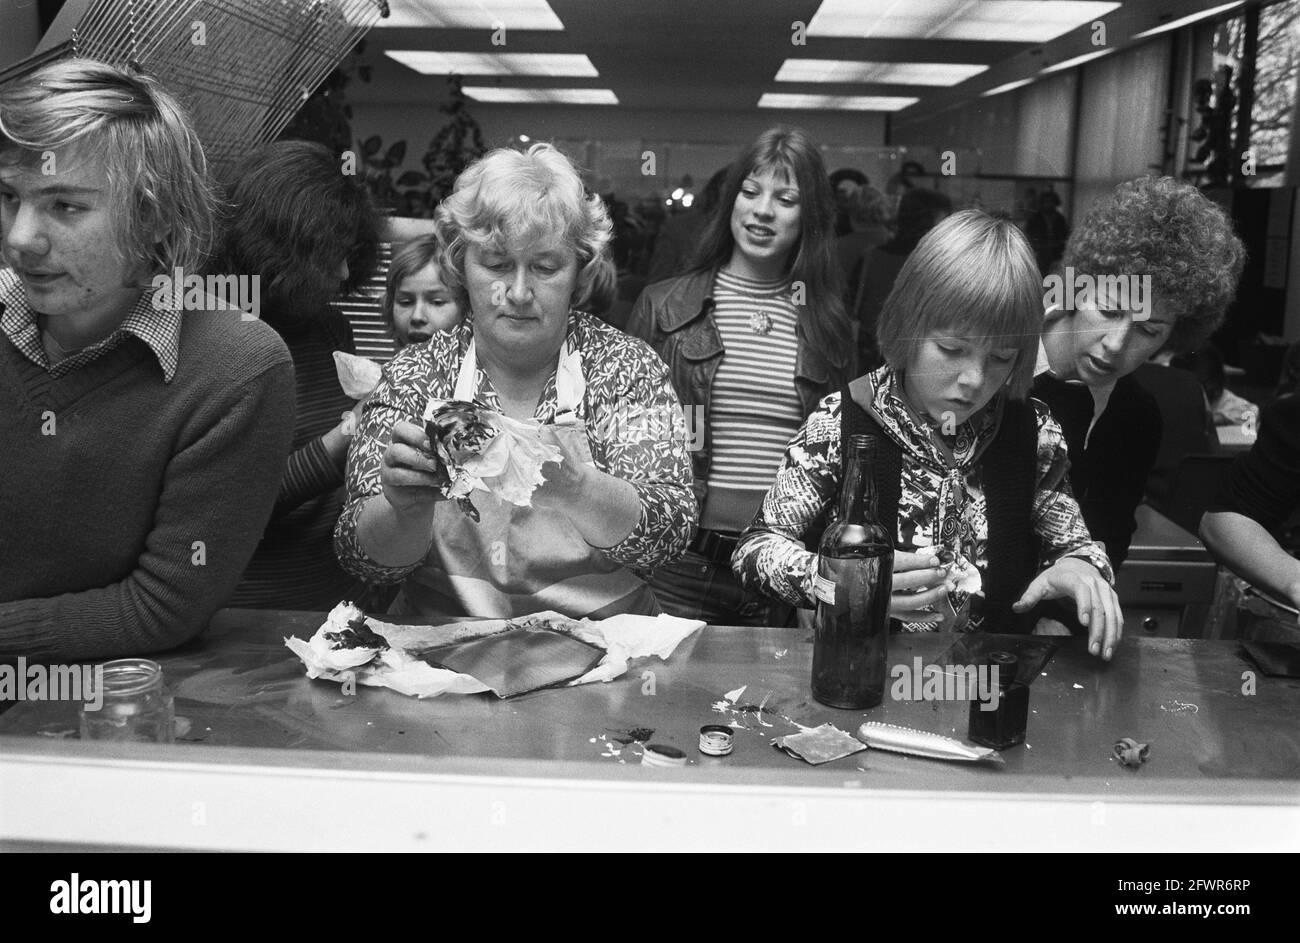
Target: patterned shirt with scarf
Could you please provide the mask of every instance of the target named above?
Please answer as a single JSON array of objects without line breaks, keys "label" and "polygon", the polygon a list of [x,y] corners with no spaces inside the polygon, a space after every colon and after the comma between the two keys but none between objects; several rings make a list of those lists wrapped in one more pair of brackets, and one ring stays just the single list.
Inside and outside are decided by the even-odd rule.
[{"label": "patterned shirt with scarf", "polygon": [[[987,566],[988,527],[980,458],[997,433],[1001,411],[997,398],[946,437],[915,417],[902,398],[897,374],[887,365],[872,373],[874,393],[869,412],[901,449],[902,473],[895,548],[915,553],[930,548],[951,550],[957,555],[953,574],[964,574],[950,600],[957,617],[955,628],[967,629],[968,594],[979,591],[979,573],[970,565]],[[817,554],[804,549],[804,540],[825,513],[827,524],[836,521],[841,477],[841,392],[825,397],[790,442],[775,481],[736,550],[732,563],[743,584],[804,608],[813,608],[812,579],[817,569]],[[1041,569],[1071,555],[1091,563],[1113,584],[1113,573],[1103,548],[1091,539],[1067,480],[1068,460],[1063,433],[1044,405],[1033,400],[1037,424],[1037,460],[1032,526],[1038,540]],[[905,628],[914,632],[934,628],[923,623],[908,623]]]}]

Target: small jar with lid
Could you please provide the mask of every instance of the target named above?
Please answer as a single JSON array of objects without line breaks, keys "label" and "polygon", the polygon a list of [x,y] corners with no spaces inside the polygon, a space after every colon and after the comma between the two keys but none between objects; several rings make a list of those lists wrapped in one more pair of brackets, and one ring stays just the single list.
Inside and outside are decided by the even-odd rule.
[{"label": "small jar with lid", "polygon": [[979,667],[991,677],[988,683],[992,687],[993,668],[997,674],[996,690],[989,691],[996,700],[993,707],[977,698],[971,701],[968,739],[974,743],[1000,750],[1023,743],[1026,737],[1030,686],[1017,680],[1018,658],[1013,652],[996,651],[990,653],[984,665]]},{"label": "small jar with lid", "polygon": [[164,683],[162,668],[157,662],[142,658],[129,658],[110,661],[103,664],[99,687],[102,700],[97,710],[88,702],[81,708],[80,733],[82,739],[127,742],[146,742],[171,743],[174,739],[173,721],[174,717],[173,698]]}]

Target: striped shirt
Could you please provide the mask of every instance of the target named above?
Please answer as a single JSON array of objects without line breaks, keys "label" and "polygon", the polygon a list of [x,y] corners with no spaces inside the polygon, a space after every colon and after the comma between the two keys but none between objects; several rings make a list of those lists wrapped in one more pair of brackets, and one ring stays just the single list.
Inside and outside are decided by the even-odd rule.
[{"label": "striped shirt", "polygon": [[795,385],[798,309],[791,301],[789,281],[760,282],[720,270],[715,277],[713,317],[725,351],[711,387],[710,424],[712,455],[708,476],[708,493],[701,516],[701,527],[737,533],[749,524],[774,479],[788,443],[803,421],[802,407]]}]

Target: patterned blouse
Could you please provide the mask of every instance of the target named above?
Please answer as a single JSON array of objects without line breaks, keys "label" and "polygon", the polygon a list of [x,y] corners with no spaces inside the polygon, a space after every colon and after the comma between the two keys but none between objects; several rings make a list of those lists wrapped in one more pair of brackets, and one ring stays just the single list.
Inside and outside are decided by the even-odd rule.
[{"label": "patterned blouse", "polygon": [[[584,313],[571,311],[566,331],[582,357],[586,392],[576,418],[585,422],[595,468],[633,484],[641,503],[638,522],[625,540],[601,552],[642,577],[683,554],[698,519],[683,413],[664,364],[649,346]],[[394,424],[402,419],[420,425],[428,398],[452,399],[457,375],[472,336],[472,321],[468,318],[452,331],[440,333],[427,343],[406,347],[385,367],[380,383],[366,403],[348,459],[346,503],[335,531],[335,550],[344,569],[369,583],[399,583],[422,564],[391,568],[370,560],[357,539],[357,522],[365,499],[382,493],[380,470]],[[551,374],[534,416],[541,423],[554,422],[556,407],[555,374]],[[503,408],[491,380],[480,364],[476,379],[482,404],[497,410]]]},{"label": "patterned blouse", "polygon": [[[979,573],[968,565],[987,566],[987,521],[980,458],[998,430],[997,408],[985,408],[946,437],[947,450],[939,446],[940,435],[916,419],[901,399],[894,371],[888,365],[874,372],[873,417],[901,447],[902,476],[895,547],[914,553],[933,546],[951,550],[958,556],[954,574],[965,573],[951,602],[960,614],[970,592],[979,592]],[[758,514],[736,549],[732,564],[744,585],[804,608],[813,608],[812,579],[817,570],[817,555],[804,549],[804,538],[824,511],[830,524],[837,520],[841,470],[841,393],[824,397],[787,447],[783,462]],[[1038,538],[1040,564],[1043,569],[1070,555],[1088,561],[1113,583],[1112,569],[1103,548],[1091,539],[1066,477],[1069,462],[1061,429],[1043,404],[1033,399],[1039,437],[1032,528]],[[926,630],[924,622],[904,625],[910,631]]]}]

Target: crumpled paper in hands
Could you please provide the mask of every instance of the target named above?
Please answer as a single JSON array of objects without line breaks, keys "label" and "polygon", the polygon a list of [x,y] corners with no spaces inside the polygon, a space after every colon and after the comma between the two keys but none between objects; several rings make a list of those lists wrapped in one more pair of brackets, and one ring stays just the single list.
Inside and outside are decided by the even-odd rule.
[{"label": "crumpled paper in hands", "polygon": [[[531,506],[532,492],[546,480],[541,467],[547,462],[562,463],[563,453],[556,447],[541,440],[538,423],[520,421],[474,403],[477,419],[494,433],[478,454],[453,453],[440,443],[433,443],[449,473],[451,480],[444,493],[448,498],[466,499],[475,489],[492,493],[502,500],[521,507]],[[430,399],[423,417],[427,424],[442,407],[454,401]]]},{"label": "crumpled paper in hands", "polygon": [[342,351],[334,351],[333,356],[339,381],[346,395],[353,400],[363,400],[373,392],[382,377],[382,368],[369,358],[350,354]]}]

